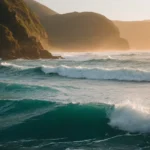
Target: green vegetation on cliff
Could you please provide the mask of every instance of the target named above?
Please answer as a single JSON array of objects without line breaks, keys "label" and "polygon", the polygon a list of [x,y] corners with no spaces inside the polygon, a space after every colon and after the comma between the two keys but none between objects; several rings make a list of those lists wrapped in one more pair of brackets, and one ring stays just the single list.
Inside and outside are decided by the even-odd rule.
[{"label": "green vegetation on cliff", "polygon": [[[7,59],[22,58],[29,58],[34,59],[39,58],[41,57],[41,53],[44,52],[44,56],[45,55],[45,51],[43,51],[44,47],[43,46],[42,44],[47,42],[48,41],[48,37],[45,31],[35,14],[31,11],[30,10],[23,1],[24,0],[0,0],[0,25],[1,23],[0,30],[0,57],[3,58]],[[47,52],[47,55],[51,57],[52,56],[51,54]],[[9,46],[7,48],[6,44],[7,45]]]}]

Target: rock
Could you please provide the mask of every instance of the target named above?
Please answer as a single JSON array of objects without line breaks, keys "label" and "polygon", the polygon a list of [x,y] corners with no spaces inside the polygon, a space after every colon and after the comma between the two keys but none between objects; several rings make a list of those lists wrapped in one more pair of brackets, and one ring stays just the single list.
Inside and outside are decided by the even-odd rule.
[{"label": "rock", "polygon": [[53,55],[49,52],[47,51],[49,50],[43,50],[39,52],[41,53],[39,54],[43,57],[41,58],[48,59],[50,57],[52,57],[52,59],[63,59],[63,57],[59,56],[51,56]]},{"label": "rock", "polygon": [[0,54],[1,58],[5,59],[9,59],[13,58],[15,59],[16,57],[21,55],[19,49],[20,51],[20,47],[17,40],[15,40],[11,31],[6,27],[0,24],[0,38],[1,36],[0,41]]},{"label": "rock", "polygon": [[[47,47],[44,47],[44,45],[48,45],[48,36],[37,17],[34,14],[27,6],[23,1],[24,0],[0,0],[0,57],[3,59],[15,59],[19,58],[30,59],[34,59],[43,58],[43,53],[40,51],[42,51]],[[44,59],[45,57],[49,58],[53,58],[53,56],[49,53],[47,53],[48,55],[47,57],[45,51]]]}]

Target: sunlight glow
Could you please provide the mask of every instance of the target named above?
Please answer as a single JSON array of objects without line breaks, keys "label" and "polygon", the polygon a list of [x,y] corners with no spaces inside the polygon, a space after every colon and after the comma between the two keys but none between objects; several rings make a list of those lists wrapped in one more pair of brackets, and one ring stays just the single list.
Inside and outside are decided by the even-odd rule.
[{"label": "sunlight glow", "polygon": [[91,11],[103,14],[104,15],[113,20],[145,20],[150,19],[150,10],[149,8],[150,4],[150,0],[108,0],[36,0],[39,2],[45,5],[59,13],[66,13],[76,11],[82,12],[83,11]]}]

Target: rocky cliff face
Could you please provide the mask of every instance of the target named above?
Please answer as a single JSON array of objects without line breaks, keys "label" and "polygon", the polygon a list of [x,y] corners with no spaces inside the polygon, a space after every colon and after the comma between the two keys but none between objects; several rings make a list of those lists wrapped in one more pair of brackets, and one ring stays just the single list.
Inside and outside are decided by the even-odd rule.
[{"label": "rocky cliff face", "polygon": [[84,51],[89,50],[103,50],[110,49],[108,50],[114,49],[121,50],[125,50],[129,49],[129,46],[128,41],[120,37],[120,33],[118,28],[114,25],[114,23],[102,15],[90,12],[86,12],[80,13],[74,12],[76,13],[71,13],[60,15],[59,14],[40,18],[41,22],[45,28],[48,34],[51,41],[52,46],[58,48],[58,49],[69,50],[80,50]]},{"label": "rocky cliff face", "polygon": [[44,50],[44,44],[49,42],[48,41],[48,37],[44,29],[35,15],[31,12],[23,1],[24,0],[0,0],[0,57],[4,59],[26,58],[30,59],[45,58],[53,58],[51,54],[47,51]]},{"label": "rocky cliff face", "polygon": [[12,57],[15,58],[19,55],[20,55],[20,50],[19,52],[20,47],[17,40],[14,38],[12,32],[6,27],[0,24],[0,56],[5,59],[5,58],[8,59],[6,58],[10,59],[9,58],[11,59]]}]

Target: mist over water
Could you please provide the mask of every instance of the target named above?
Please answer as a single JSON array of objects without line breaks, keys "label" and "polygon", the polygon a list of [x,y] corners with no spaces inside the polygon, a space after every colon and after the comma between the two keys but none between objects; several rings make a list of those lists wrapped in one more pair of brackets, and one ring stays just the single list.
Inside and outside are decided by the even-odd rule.
[{"label": "mist over water", "polygon": [[[130,150],[148,150],[150,147],[150,96],[149,92],[150,86],[150,52],[115,52],[89,53],[60,53],[65,59],[59,60],[20,60],[4,61],[0,60],[0,145],[0,149],[34,149],[45,150],[49,149],[84,150],[110,150]],[[54,55],[61,55],[58,52]]]}]

